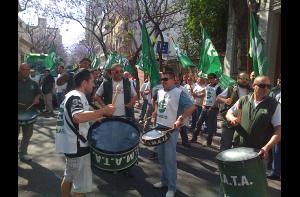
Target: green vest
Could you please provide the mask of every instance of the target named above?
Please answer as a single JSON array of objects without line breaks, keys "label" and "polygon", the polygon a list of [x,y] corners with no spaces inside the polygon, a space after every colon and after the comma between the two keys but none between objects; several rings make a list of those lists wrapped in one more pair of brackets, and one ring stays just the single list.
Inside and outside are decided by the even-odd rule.
[{"label": "green vest", "polygon": [[228,90],[226,98],[231,98],[232,96],[232,103],[230,105],[224,104],[222,108],[220,110],[220,115],[221,115],[223,119],[222,123],[222,127],[226,127],[225,126],[229,127],[229,125],[226,118],[227,111],[234,105],[239,98],[238,91],[238,87],[236,86],[231,86],[227,88],[229,89]]},{"label": "green vest", "polygon": [[240,146],[249,147],[260,149],[268,142],[274,133],[274,129],[271,123],[272,117],[276,109],[278,102],[274,98],[267,96],[262,102],[257,105],[255,109],[253,107],[253,94],[247,95],[240,98],[239,104],[238,108],[242,110],[241,124],[240,122],[241,127],[237,130],[240,139],[239,144]]},{"label": "green vest", "polygon": [[[112,83],[112,79],[108,79],[108,80],[103,81],[103,84],[104,92],[102,97],[105,104],[106,105],[111,104],[112,102],[113,90]],[[130,102],[131,98],[131,85],[130,81],[126,78],[123,78],[124,97],[124,104],[126,105]],[[133,117],[133,110],[125,106],[125,113],[126,117]]]}]

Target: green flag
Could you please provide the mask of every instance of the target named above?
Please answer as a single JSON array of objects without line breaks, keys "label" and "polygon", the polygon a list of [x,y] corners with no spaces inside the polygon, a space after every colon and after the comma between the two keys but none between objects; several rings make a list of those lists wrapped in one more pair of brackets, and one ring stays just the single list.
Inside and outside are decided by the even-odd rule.
[{"label": "green flag", "polygon": [[53,46],[51,46],[49,50],[47,58],[45,58],[45,67],[50,70],[51,73],[56,73],[57,66],[61,63],[61,58],[58,56],[57,56],[55,47]]},{"label": "green flag", "polygon": [[200,57],[198,69],[203,73],[201,74],[207,74],[211,73],[220,74],[222,73],[222,69],[220,60],[218,56],[218,54],[213,45],[213,44],[208,36],[208,35],[204,28],[203,27],[202,34],[202,42],[200,50]]},{"label": "green flag", "polygon": [[199,67],[198,67],[200,71],[199,76],[204,77],[206,78],[208,73],[215,73],[219,78],[219,83],[222,89],[224,89],[234,84],[235,80],[224,74],[222,68],[220,60],[217,52],[213,44],[209,38],[207,33],[203,27],[202,36],[202,44],[200,50],[200,56]]},{"label": "green flag", "polygon": [[117,54],[114,50],[113,53],[112,51],[108,58],[104,66],[104,70],[107,70],[111,68],[112,64],[116,63],[116,58]]},{"label": "green flag", "polygon": [[159,66],[155,58],[155,55],[152,44],[150,40],[149,35],[147,31],[145,23],[143,22],[141,27],[142,35],[142,60],[143,64],[144,72],[148,73],[150,78],[151,88],[152,88],[160,83],[159,72]]},{"label": "green flag", "polygon": [[223,73],[219,76],[219,85],[220,85],[222,90],[226,89],[226,88],[235,84],[236,82],[235,80],[228,76]]},{"label": "green flag", "polygon": [[186,54],[180,50],[180,48],[176,45],[174,41],[173,42],[173,46],[175,50],[177,56],[180,62],[184,69],[185,68],[195,67],[195,65],[194,64]]},{"label": "green flag", "polygon": [[[146,71],[143,70],[145,70],[143,66],[142,55],[143,54],[141,54],[138,59],[137,62],[136,67],[144,72]],[[148,73],[144,73],[146,74]]]},{"label": "green flag", "polygon": [[121,64],[123,67],[124,71],[126,71],[130,73],[130,74],[134,76],[135,72],[131,65],[129,63],[128,59],[126,58],[125,57],[123,54],[118,54],[120,55],[117,55],[115,59],[117,63]]},{"label": "green flag", "polygon": [[253,69],[255,73],[256,76],[263,75],[267,75],[268,73],[269,64],[268,63],[267,58],[263,44],[263,40],[259,34],[256,24],[255,19],[253,14],[251,12],[250,17],[250,41],[249,54],[252,59]]},{"label": "green flag", "polygon": [[94,52],[90,57],[91,61],[92,61],[91,66],[92,69],[98,68],[99,63],[100,65],[100,60],[96,55]]}]

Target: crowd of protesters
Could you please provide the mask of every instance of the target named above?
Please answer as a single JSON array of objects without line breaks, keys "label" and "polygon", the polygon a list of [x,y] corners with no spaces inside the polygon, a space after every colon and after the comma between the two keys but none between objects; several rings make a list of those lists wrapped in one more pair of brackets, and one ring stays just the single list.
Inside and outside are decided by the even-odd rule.
[{"label": "crowd of protesters", "polygon": [[[237,83],[222,90],[218,76],[214,73],[209,73],[206,77],[191,73],[180,75],[164,71],[160,73],[161,83],[151,88],[151,81],[150,77],[146,77],[138,90],[137,81],[129,72],[124,71],[120,64],[114,64],[110,70],[104,71],[99,68],[95,69],[90,68],[91,62],[87,57],[80,61],[78,70],[87,68],[93,77],[94,84],[92,89],[86,97],[88,102],[92,105],[101,108],[113,102],[113,97],[116,93],[121,96],[116,98],[115,110],[112,115],[127,118],[137,123],[142,129],[143,133],[157,126],[157,104],[162,94],[168,92],[165,87],[167,81],[171,80],[171,89],[175,88],[180,93],[182,91],[185,99],[189,99],[189,106],[193,105],[191,116],[186,117],[180,121],[182,124],[179,130],[181,137],[183,146],[190,149],[192,143],[201,143],[198,139],[199,135],[207,140],[202,145],[208,147],[212,147],[212,142],[217,130],[217,122],[218,116],[222,118],[221,151],[239,146],[258,148],[263,158],[269,161],[272,173],[267,177],[271,179],[280,180],[281,171],[281,77],[279,76],[275,87],[271,89],[270,79],[266,76],[261,76],[255,77],[253,71],[250,75],[245,72],[239,73],[235,82]],[[46,69],[41,77],[37,76],[34,69],[30,70],[30,79],[39,87],[40,97],[40,102],[35,103],[39,105],[40,112],[48,116],[54,116],[54,110],[58,109],[60,105],[64,100],[66,95],[72,88],[73,75],[76,75],[77,71],[67,71],[63,65],[59,65],[57,71],[58,75],[54,78],[50,73],[50,70]],[[159,152],[155,146],[149,159],[156,159]],[[251,137],[248,138],[241,135],[239,128],[248,128],[246,131]],[[134,108],[140,109],[140,113],[137,119],[135,119],[134,112]],[[176,181],[171,191],[170,196],[174,196],[176,189]],[[158,188],[162,187],[164,183],[160,182],[154,187]],[[244,113],[250,110],[254,118],[250,120],[250,114]],[[265,109],[267,114],[262,113]],[[177,137],[173,139],[177,142]],[[254,125],[252,128],[248,125]]]}]

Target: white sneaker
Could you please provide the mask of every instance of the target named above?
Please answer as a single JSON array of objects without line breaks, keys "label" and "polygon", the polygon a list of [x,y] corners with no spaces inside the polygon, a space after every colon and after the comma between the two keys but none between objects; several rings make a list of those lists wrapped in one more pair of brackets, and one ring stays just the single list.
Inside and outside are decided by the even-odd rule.
[{"label": "white sneaker", "polygon": [[168,190],[165,197],[174,197],[175,196],[175,192],[171,190]]},{"label": "white sneaker", "polygon": [[27,154],[26,154],[20,157],[21,162],[22,161],[27,161],[27,162],[32,160],[32,157]]},{"label": "white sneaker", "polygon": [[165,187],[162,183],[163,182],[160,182],[153,184],[153,187],[157,189],[159,189]]}]

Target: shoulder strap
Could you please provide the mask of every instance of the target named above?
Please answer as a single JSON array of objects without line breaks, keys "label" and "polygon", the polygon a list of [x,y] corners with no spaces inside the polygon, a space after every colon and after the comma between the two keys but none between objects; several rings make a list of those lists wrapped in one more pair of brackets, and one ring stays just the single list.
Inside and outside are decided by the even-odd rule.
[{"label": "shoulder strap", "polygon": [[[72,120],[72,116],[70,111],[68,110],[69,108],[67,107],[67,111],[68,115],[70,118],[72,122],[72,124],[66,119],[65,119],[68,125],[76,136],[84,143],[88,141],[79,133],[79,132],[77,128],[75,128]],[[70,100],[70,98],[74,97],[72,95],[71,97],[70,96],[66,102],[66,105],[70,105],[71,98]]]}]

